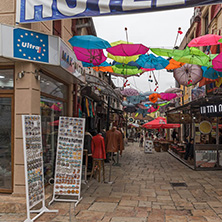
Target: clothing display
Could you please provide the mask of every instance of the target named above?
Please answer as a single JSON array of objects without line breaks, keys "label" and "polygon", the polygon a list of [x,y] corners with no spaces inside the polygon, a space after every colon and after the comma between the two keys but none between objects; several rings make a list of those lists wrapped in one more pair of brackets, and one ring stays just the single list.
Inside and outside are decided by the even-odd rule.
[{"label": "clothing display", "polygon": [[88,132],[85,132],[84,145],[84,149],[87,149],[89,155],[90,154],[92,153],[91,148],[92,135]]},{"label": "clothing display", "polygon": [[106,155],[105,146],[104,139],[101,134],[98,134],[92,138],[91,147],[92,153],[92,157],[95,159],[106,159]]},{"label": "clothing display", "polygon": [[116,129],[116,127],[113,127],[111,130],[107,131],[106,136],[106,143],[105,141],[106,147],[106,151],[109,152],[116,152],[120,151],[120,156],[122,153],[123,148],[124,150],[124,146],[122,134],[119,130]]}]

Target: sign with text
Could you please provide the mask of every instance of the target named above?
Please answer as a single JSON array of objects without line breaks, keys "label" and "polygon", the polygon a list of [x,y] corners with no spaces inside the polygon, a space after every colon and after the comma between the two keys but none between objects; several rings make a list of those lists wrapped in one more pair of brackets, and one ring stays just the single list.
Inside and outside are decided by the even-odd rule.
[{"label": "sign with text", "polygon": [[222,104],[207,104],[209,105],[200,106],[200,114],[205,115],[217,116],[222,114]]},{"label": "sign with text", "polygon": [[14,29],[14,57],[27,60],[42,62],[44,62],[48,63],[49,61],[49,54],[48,45],[49,47],[48,40],[48,35],[43,34],[18,28],[19,29]]},{"label": "sign with text", "polygon": [[91,17],[96,16],[125,14],[134,13],[149,12],[181,8],[198,6],[212,4],[217,4],[222,3],[221,0],[160,0],[95,0],[49,0],[45,1],[41,0],[17,0],[17,8],[16,21],[19,23],[28,23],[40,21],[72,18],[73,17]]}]

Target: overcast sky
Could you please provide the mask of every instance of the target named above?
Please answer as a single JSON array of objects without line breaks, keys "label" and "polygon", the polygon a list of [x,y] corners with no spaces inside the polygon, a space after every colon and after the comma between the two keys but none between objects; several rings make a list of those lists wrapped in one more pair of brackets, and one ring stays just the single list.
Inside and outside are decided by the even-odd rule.
[{"label": "overcast sky", "polygon": [[[110,42],[114,42],[120,40],[126,40],[125,26],[128,30],[129,41],[135,43],[141,43],[148,47],[156,47],[173,48],[179,26],[184,33],[178,37],[177,45],[179,45],[183,38],[186,32],[190,26],[190,19],[193,14],[193,8],[186,9],[181,9],[158,12],[128,15],[115,16],[93,17],[94,23],[96,28],[97,36],[102,38]],[[173,77],[173,73],[166,72],[164,69],[160,71],[155,71],[155,75],[159,83],[159,87],[158,92],[162,92],[171,87],[175,87],[175,82]],[[139,89],[141,91],[147,91],[155,89],[155,84],[148,82],[149,73],[145,73],[139,77],[132,77],[128,78],[131,87]],[[123,79],[112,76],[114,83],[118,86],[123,86]]]}]

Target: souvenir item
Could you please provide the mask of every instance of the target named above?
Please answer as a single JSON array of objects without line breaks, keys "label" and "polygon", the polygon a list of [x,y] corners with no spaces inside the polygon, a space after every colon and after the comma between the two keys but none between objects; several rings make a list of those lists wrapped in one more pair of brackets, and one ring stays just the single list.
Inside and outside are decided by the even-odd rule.
[{"label": "souvenir item", "polygon": [[[83,147],[85,127],[85,119],[80,118],[68,117],[60,117],[59,122],[57,149],[56,165],[55,174],[53,197],[50,203],[54,201],[65,201],[63,200],[72,201],[78,203],[80,199],[81,181],[82,158],[83,154]],[[73,199],[65,199],[65,196],[73,196]]]},{"label": "souvenir item", "polygon": [[22,115],[23,129],[23,137],[24,159],[25,174],[26,192],[27,216],[27,221],[33,221],[30,216],[31,209],[42,201],[42,208],[36,213],[39,213],[36,218],[41,215],[45,212],[59,212],[56,210],[48,210],[45,206],[44,182],[43,161],[43,153],[42,142],[41,135],[42,137],[41,126],[41,117],[37,115]]}]

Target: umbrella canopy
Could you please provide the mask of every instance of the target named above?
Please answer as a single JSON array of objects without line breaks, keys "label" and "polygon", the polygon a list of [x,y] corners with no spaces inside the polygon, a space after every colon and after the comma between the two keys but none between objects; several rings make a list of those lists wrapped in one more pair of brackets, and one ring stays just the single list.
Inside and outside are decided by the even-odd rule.
[{"label": "umbrella canopy", "polygon": [[188,82],[191,80],[192,84],[196,84],[198,82],[202,79],[202,71],[200,67],[200,66],[188,64],[186,64],[180,68],[174,70],[174,77],[177,81],[178,83],[182,85],[187,86],[191,83]]},{"label": "umbrella canopy", "polygon": [[77,47],[73,47],[73,50],[78,60],[83,61],[81,62],[91,63],[95,66],[97,66],[104,62],[105,62],[106,58],[104,54],[102,49],[88,49]]},{"label": "umbrella canopy", "polygon": [[164,69],[169,63],[169,61],[159,56],[159,57],[154,56],[156,55],[151,54],[149,55],[141,55],[137,61],[135,62],[137,63],[142,67],[144,68],[153,69],[153,68],[157,70]]},{"label": "umbrella canopy", "polygon": [[[109,53],[108,53],[107,57],[110,58],[115,61],[121,63],[127,64],[132,61],[136,61],[138,59],[139,55],[129,56],[115,56]],[[120,44],[132,44],[134,43],[123,41],[124,40],[120,40],[112,43],[111,44],[112,47]]]},{"label": "umbrella canopy", "polygon": [[197,37],[190,41],[191,42],[187,45],[190,47],[208,46],[209,45],[217,45],[221,43],[217,41],[222,38],[222,36],[217,35],[213,34],[208,34],[206,35]]},{"label": "umbrella canopy", "polygon": [[216,70],[221,72],[222,70],[222,53],[221,53],[215,57],[212,61],[213,68]]},{"label": "umbrella canopy", "polygon": [[160,98],[163,100],[169,101],[177,97],[177,94],[175,93],[160,93],[161,98],[160,96]]},{"label": "umbrella canopy", "polygon": [[199,87],[209,84],[215,81],[216,80],[209,79],[204,77],[200,80],[199,85]]},{"label": "umbrella canopy", "polygon": [[141,126],[148,129],[168,128],[179,128],[180,126],[180,124],[167,124],[166,119],[167,118],[159,117],[155,119],[154,120],[147,123]]},{"label": "umbrella canopy", "polygon": [[144,72],[140,69],[139,69],[135,66],[131,66],[123,64],[122,65],[118,65],[112,66],[114,73],[120,74],[126,76],[126,77],[129,76],[138,74]]},{"label": "umbrella canopy", "polygon": [[107,49],[108,50],[106,51],[115,56],[131,56],[143,54],[147,53],[149,49],[145,46],[141,44],[120,44],[118,45],[117,45]]},{"label": "umbrella canopy", "polygon": [[165,68],[165,69],[170,70],[171,70],[182,67],[185,63],[182,63],[177,61],[173,59],[171,59],[170,58],[169,63]]},{"label": "umbrella canopy", "polygon": [[135,89],[131,88],[127,88],[122,91],[121,92],[122,95],[125,96],[135,96],[139,95],[139,92]]},{"label": "umbrella canopy", "polygon": [[215,79],[213,80],[220,78],[218,77],[222,77],[222,72],[216,71],[216,70],[212,68],[208,68],[204,66],[202,67],[201,67],[203,71],[203,77],[210,79]]},{"label": "umbrella canopy", "polygon": [[166,90],[165,89],[165,93],[177,93],[183,91],[182,89],[178,88],[174,87],[176,88],[170,88]]},{"label": "umbrella canopy", "polygon": [[72,46],[79,47],[87,49],[105,49],[111,47],[111,46],[107,41],[95,36],[91,35],[85,35],[81,36],[75,36],[70,39],[69,40],[69,41]]},{"label": "umbrella canopy", "polygon": [[[82,62],[83,67],[97,67],[92,63]],[[112,66],[107,62],[106,61],[104,62],[97,66],[101,67],[105,67]]]},{"label": "umbrella canopy", "polygon": [[[126,64],[123,63],[119,63],[119,62],[113,61],[113,64],[112,65],[121,65],[121,66],[119,66],[119,67],[124,67],[125,65],[128,65],[128,66],[136,66],[139,70],[142,67],[138,65],[136,62],[132,61]],[[118,66],[117,67],[118,67]]]},{"label": "umbrella canopy", "polygon": [[148,96],[154,93],[157,93],[154,91],[149,91],[145,92],[141,92],[140,95],[144,96]]},{"label": "umbrella canopy", "polygon": [[112,73],[113,71],[112,67],[110,66],[102,67],[104,66],[96,66],[98,67],[93,67],[94,70],[98,72],[100,71],[103,72],[108,72]]}]

